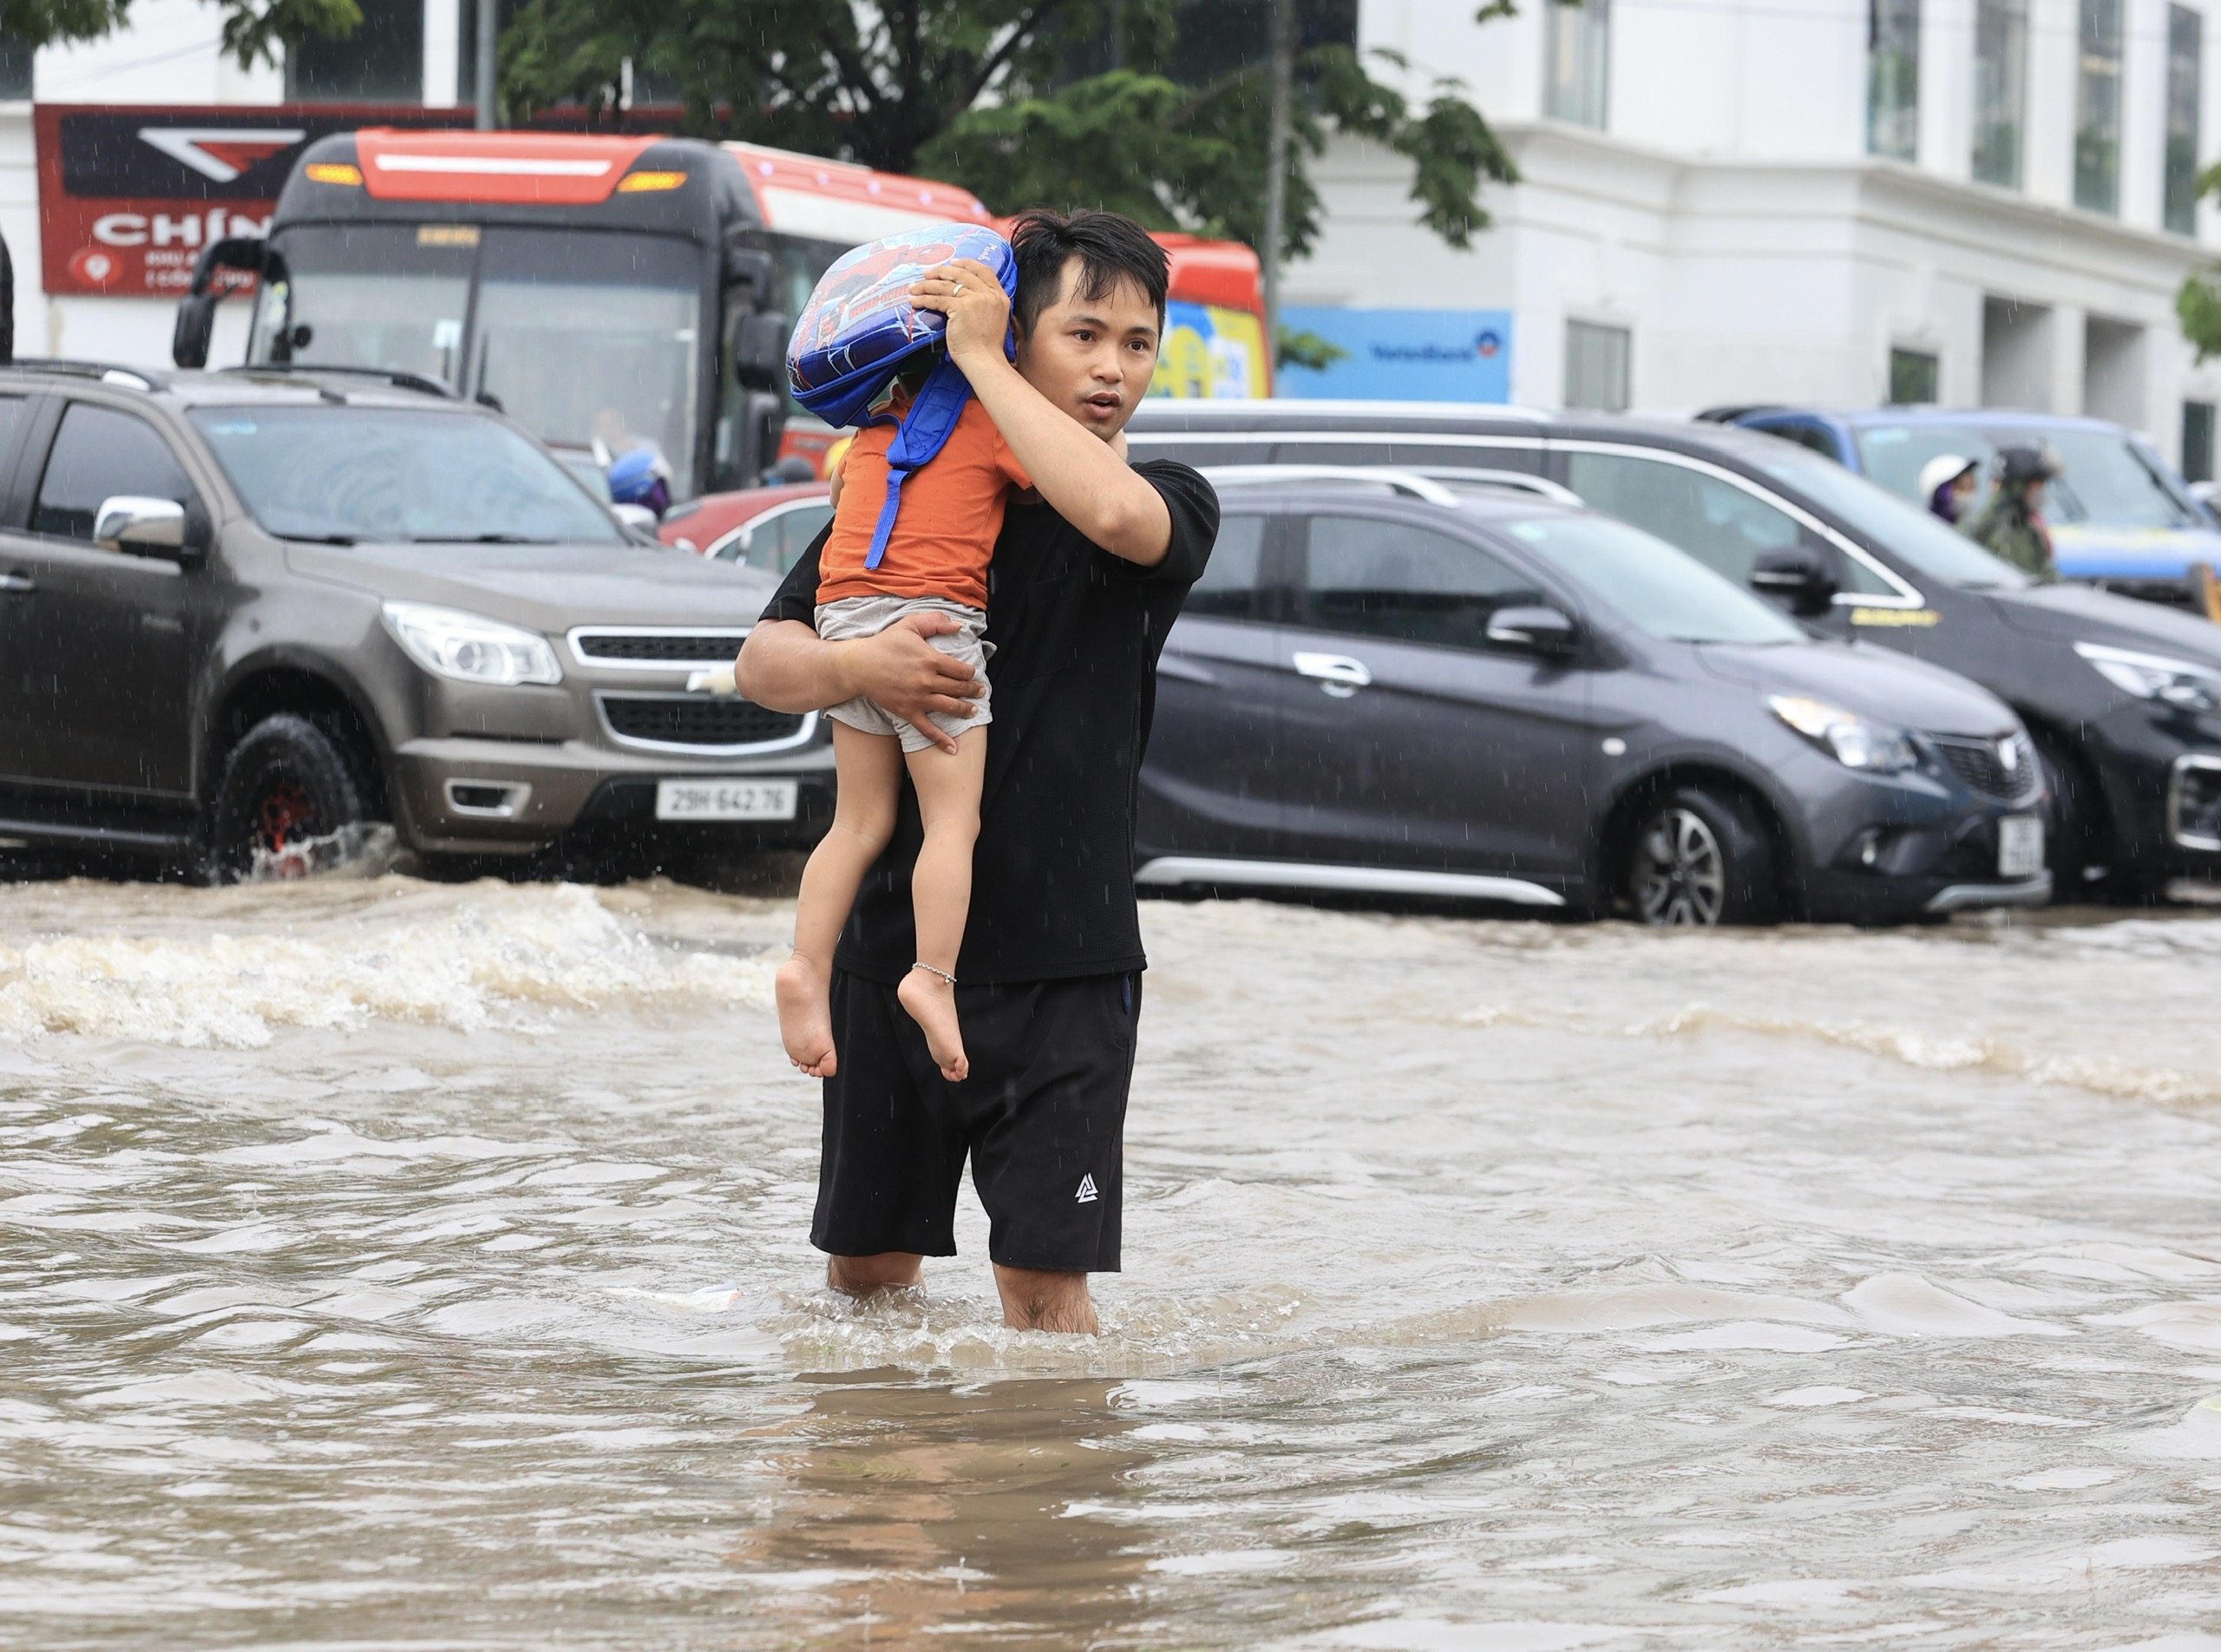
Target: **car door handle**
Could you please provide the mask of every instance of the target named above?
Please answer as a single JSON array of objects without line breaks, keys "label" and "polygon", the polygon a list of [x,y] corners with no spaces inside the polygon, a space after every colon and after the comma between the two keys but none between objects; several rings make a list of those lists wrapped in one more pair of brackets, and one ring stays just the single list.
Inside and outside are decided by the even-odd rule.
[{"label": "car door handle", "polygon": [[1360,688],[1371,685],[1373,679],[1369,670],[1362,662],[1352,657],[1319,652],[1296,652],[1292,659],[1297,673],[1320,681],[1324,693],[1337,698],[1349,698]]},{"label": "car door handle", "polygon": [[29,593],[36,590],[36,581],[28,574],[20,570],[0,574],[0,593]]}]

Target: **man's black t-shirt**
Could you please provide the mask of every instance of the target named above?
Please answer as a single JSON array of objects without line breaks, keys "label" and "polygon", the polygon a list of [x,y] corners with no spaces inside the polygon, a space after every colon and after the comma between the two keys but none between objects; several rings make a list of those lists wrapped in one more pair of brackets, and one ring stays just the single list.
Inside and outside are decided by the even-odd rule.
[{"label": "man's black t-shirt", "polygon": [[[987,669],[993,696],[971,909],[956,974],[966,985],[1045,980],[1144,967],[1131,875],[1137,773],[1153,716],[1156,666],[1168,631],[1209,557],[1220,516],[1215,492],[1197,472],[1174,461],[1150,461],[1133,467],[1164,497],[1173,524],[1168,556],[1145,569],[1095,547],[1044,502],[1012,502],[991,566],[987,634],[997,648]],[[883,984],[901,981],[916,958],[909,881],[922,835],[914,797],[906,782],[894,839],[866,878],[835,957],[837,968]],[[813,622],[822,534],[763,613],[763,620]]]}]

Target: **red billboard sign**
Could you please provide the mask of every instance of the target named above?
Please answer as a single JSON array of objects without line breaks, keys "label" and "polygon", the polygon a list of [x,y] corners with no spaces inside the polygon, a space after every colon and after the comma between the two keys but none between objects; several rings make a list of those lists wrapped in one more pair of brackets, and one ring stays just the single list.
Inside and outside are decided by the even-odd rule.
[{"label": "red billboard sign", "polygon": [[[92,106],[41,104],[34,111],[39,184],[43,289],[48,294],[181,297],[201,247],[227,236],[265,234],[277,197],[301,151],[319,137],[369,126],[449,128],[471,125],[470,109],[427,109],[420,106]],[[223,279],[237,287],[250,285],[250,279],[233,272]]]}]

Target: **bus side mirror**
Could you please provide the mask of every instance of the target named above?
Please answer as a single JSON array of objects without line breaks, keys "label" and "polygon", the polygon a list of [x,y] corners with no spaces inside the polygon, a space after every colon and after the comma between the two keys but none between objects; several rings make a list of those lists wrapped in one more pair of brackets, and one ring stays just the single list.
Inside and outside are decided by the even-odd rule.
[{"label": "bus side mirror", "polygon": [[772,391],[784,389],[789,324],[783,312],[766,310],[749,314],[739,322],[735,342],[735,366],[738,383],[750,390]]},{"label": "bus side mirror", "polygon": [[197,370],[206,368],[212,338],[215,309],[222,295],[211,292],[188,295],[180,302],[174,329],[172,352],[174,364],[182,369]]},{"label": "bus side mirror", "polygon": [[11,364],[15,358],[14,293],[14,276],[12,257],[3,239],[0,237],[0,364]]},{"label": "bus side mirror", "polygon": [[187,296],[180,301],[173,336],[173,360],[178,367],[196,370],[206,366],[215,311],[224,292],[214,285],[218,270],[227,269],[260,277],[265,273],[268,251],[266,241],[258,237],[231,237],[210,243],[201,252],[196,262]]},{"label": "bus side mirror", "polygon": [[741,473],[748,485],[757,485],[779,458],[779,446],[785,429],[787,403],[784,397],[763,390],[747,393],[743,413],[744,431]]},{"label": "bus side mirror", "polygon": [[750,285],[758,295],[770,292],[774,266],[770,253],[757,249],[728,245],[722,252],[722,279],[725,285]]}]

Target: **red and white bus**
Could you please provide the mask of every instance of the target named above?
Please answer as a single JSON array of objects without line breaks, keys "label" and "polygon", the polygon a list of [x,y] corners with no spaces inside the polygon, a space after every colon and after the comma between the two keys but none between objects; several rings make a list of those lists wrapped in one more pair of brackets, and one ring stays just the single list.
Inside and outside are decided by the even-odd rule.
[{"label": "red and white bus", "polygon": [[[266,240],[231,239],[206,247],[180,315],[174,353],[180,365],[205,365],[213,307],[234,271],[258,276],[247,362],[409,373],[499,407],[552,444],[611,456],[651,442],[671,462],[674,498],[752,484],[776,457],[800,454],[819,466],[835,435],[785,398],[784,331],[829,264],[855,244],[895,230],[947,220],[997,221],[971,193],[947,184],[755,146],[655,136],[369,128],[322,138],[305,149],[279,197]],[[1174,299],[1156,391],[1176,396],[1268,394],[1255,254],[1245,246],[1166,234]]]}]

